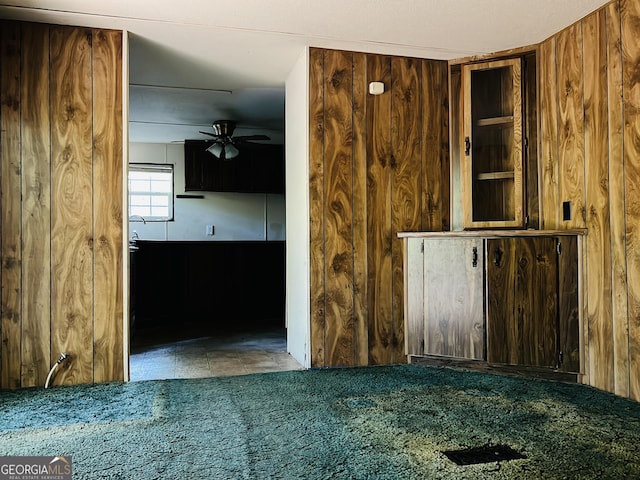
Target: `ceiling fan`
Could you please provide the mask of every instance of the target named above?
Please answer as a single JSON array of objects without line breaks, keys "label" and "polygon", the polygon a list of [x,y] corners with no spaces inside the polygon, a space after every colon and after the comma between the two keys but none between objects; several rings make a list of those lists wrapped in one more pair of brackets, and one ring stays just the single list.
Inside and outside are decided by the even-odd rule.
[{"label": "ceiling fan", "polygon": [[216,157],[222,160],[230,160],[238,156],[240,153],[236,145],[245,142],[264,140],[270,140],[270,136],[262,135],[232,136],[236,126],[236,121],[226,120],[218,120],[212,123],[213,133],[200,131],[200,133],[214,137],[214,141],[206,150]]}]

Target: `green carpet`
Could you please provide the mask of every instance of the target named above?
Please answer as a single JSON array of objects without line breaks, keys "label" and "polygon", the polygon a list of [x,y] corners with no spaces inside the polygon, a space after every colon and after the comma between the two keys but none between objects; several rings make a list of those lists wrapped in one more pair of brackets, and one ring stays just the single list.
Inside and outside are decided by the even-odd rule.
[{"label": "green carpet", "polygon": [[[286,372],[221,378],[108,384],[0,392],[0,455],[72,455],[74,479],[416,479],[589,479],[640,478],[640,405],[584,386],[502,376],[445,368],[403,365],[399,366]],[[443,455],[441,451],[488,445],[507,444],[528,458],[460,467]]]}]

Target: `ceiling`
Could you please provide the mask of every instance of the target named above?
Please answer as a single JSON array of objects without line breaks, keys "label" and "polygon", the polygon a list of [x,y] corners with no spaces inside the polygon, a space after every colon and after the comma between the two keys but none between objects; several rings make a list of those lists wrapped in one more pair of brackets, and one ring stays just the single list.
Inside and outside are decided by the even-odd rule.
[{"label": "ceiling", "polygon": [[540,42],[605,4],[608,0],[417,0],[153,0],[112,0],[105,2],[82,0],[23,0],[0,2],[0,18],[125,30],[129,32],[130,140],[136,142],[171,142],[208,137],[197,132],[211,130],[210,125],[216,119],[232,119],[238,122],[237,135],[265,134],[281,144],[284,133],[284,86],[287,75],[306,46],[310,46],[445,60],[485,54]]}]

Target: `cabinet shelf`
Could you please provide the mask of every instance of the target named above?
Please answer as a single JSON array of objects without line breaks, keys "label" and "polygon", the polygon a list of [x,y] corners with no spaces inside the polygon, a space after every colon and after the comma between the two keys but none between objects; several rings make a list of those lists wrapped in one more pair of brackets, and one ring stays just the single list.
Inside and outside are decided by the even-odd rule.
[{"label": "cabinet shelf", "polygon": [[497,180],[514,179],[514,171],[500,171],[498,172],[494,172],[480,173],[477,175],[477,179],[482,181],[485,180]]},{"label": "cabinet shelf", "polygon": [[494,117],[478,119],[476,122],[476,126],[480,127],[487,126],[504,126],[508,125],[513,124],[514,120],[513,114],[509,116]]}]

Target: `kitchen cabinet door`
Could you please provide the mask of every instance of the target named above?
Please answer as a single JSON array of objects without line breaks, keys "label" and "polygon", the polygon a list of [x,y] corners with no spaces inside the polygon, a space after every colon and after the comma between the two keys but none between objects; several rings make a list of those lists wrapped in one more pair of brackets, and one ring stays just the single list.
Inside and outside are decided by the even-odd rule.
[{"label": "kitchen cabinet door", "polygon": [[493,363],[556,368],[558,364],[558,269],[557,239],[550,237],[487,239],[487,257],[486,261],[487,281],[488,362]]},{"label": "kitchen cabinet door", "polygon": [[483,268],[483,243],[482,239],[410,239],[408,250],[407,315],[407,350],[409,355],[438,355],[458,358],[477,359],[484,359]]}]

